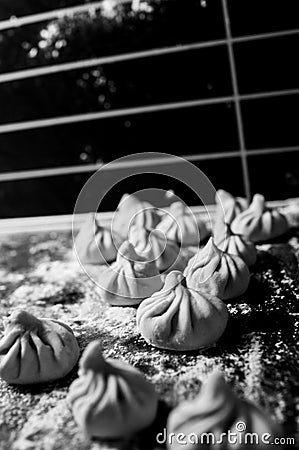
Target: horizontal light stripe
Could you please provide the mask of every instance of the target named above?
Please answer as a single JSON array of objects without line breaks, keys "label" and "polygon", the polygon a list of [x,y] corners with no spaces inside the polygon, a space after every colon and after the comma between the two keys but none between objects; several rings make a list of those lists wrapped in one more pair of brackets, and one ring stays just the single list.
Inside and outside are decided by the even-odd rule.
[{"label": "horizontal light stripe", "polygon": [[215,41],[203,42],[198,43],[173,46],[142,51],[126,53],[117,55],[94,58],[72,62],[35,68],[16,71],[0,74],[0,83],[5,83],[19,80],[23,80],[35,77],[51,75],[75,70],[88,68],[100,65],[105,65],[115,63],[144,58],[161,56],[166,54],[170,54],[196,50],[209,47],[212,47],[225,44],[226,40],[219,40]]},{"label": "horizontal light stripe", "polygon": [[273,38],[286,37],[299,34],[299,27],[294,29],[277,31],[275,32],[262,33],[258,34],[246,35],[237,37],[233,37],[232,40],[233,43],[239,43],[253,41],[258,40],[269,39]]},{"label": "horizontal light stripe", "polygon": [[289,90],[284,90],[247,94],[236,96],[228,96],[205,99],[201,99],[179,102],[175,102],[128,108],[118,109],[114,110],[80,114],[67,116],[55,117],[47,119],[42,119],[27,121],[11,123],[0,125],[0,134],[43,128],[54,126],[91,121],[96,120],[133,115],[179,109],[231,102],[239,100],[250,100],[274,97],[293,95],[299,94],[299,89],[287,89]]},{"label": "horizontal light stripe", "polygon": [[247,152],[247,156],[262,155],[273,154],[289,152],[298,152],[299,150],[299,146],[291,146],[287,147],[274,148],[256,149],[248,149]]},{"label": "horizontal light stripe", "polygon": [[[109,164],[91,164],[53,168],[31,170],[8,172],[0,173],[0,182],[16,181],[30,179],[58,176],[63,176],[88,173],[92,173],[101,168],[108,171],[113,170],[124,169],[134,167],[146,167],[154,165],[176,164],[181,162],[179,158],[163,158],[159,159],[147,158],[142,160],[133,160],[124,162]],[[218,159],[235,158],[241,156],[240,151],[236,150],[237,151],[207,153],[191,155],[183,155],[182,158],[191,162],[202,161],[206,161]],[[271,148],[247,150],[245,154],[248,156],[273,154],[299,151],[299,146]]]},{"label": "horizontal light stripe", "polygon": [[[227,39],[221,39],[212,41],[200,42],[190,44],[180,45],[141,51],[101,57],[88,59],[84,60],[74,61],[67,63],[52,65],[16,71],[0,74],[0,84],[19,80],[23,80],[35,77],[44,76],[66,72],[74,70],[84,69],[94,67],[98,65],[103,65],[150,57],[161,56],[167,54],[177,53],[222,45],[227,44]],[[247,36],[236,38],[232,38],[231,42],[236,43],[268,38],[273,37],[299,34],[299,29],[282,32]]]},{"label": "horizontal light stripe", "polygon": [[[0,21],[0,31],[38,23],[52,20],[61,18],[65,16],[70,16],[76,14],[90,11],[100,9],[102,6],[103,1],[99,1],[91,3],[70,7],[57,9],[41,13],[18,17],[14,16],[6,20]],[[131,3],[133,0],[118,0],[118,3],[121,4]]]},{"label": "horizontal light stripe", "polygon": [[[67,215],[35,217],[22,218],[4,219],[0,219],[0,235],[27,233],[70,231],[72,230],[72,224],[73,214]],[[200,215],[203,220],[208,220],[208,213],[212,218],[215,211],[215,205],[207,205],[206,207],[202,206],[191,206],[190,208],[195,215]],[[289,205],[290,201],[299,201],[299,197],[298,198],[283,200],[275,201],[266,202],[269,207],[283,207]],[[104,226],[109,224],[113,216],[113,212],[102,212],[98,214],[98,218]],[[76,230],[85,222],[88,214],[80,214],[75,223],[77,227]]]},{"label": "horizontal light stripe", "polygon": [[202,105],[208,105],[228,102],[234,99],[230,96],[216,98],[193,100],[188,101],[168,103],[137,107],[128,108],[90,113],[86,113],[68,116],[57,117],[46,119],[41,119],[29,121],[19,122],[0,125],[0,134],[48,127],[53,126],[71,124],[80,122],[84,122],[103,119],[148,113],[165,111],[186,108],[194,107]]},{"label": "horizontal light stripe", "polygon": [[[91,173],[101,168],[107,171],[130,168],[131,167],[140,167],[156,165],[175,164],[180,163],[180,158],[169,158],[148,158],[141,160],[138,159],[124,162],[109,164],[94,164],[71,166],[53,168],[8,172],[0,173],[0,182],[15,181],[36,178],[41,178],[55,176],[80,174],[81,173]],[[189,161],[209,160],[212,159],[236,157],[240,155],[237,150],[230,152],[225,152],[211,153],[196,155],[192,155],[180,156]]]},{"label": "horizontal light stripe", "polygon": [[293,89],[289,89],[272,91],[268,91],[249,94],[241,94],[239,97],[240,100],[251,100],[267,98],[284,96],[295,95],[299,94],[299,88],[295,88]]}]

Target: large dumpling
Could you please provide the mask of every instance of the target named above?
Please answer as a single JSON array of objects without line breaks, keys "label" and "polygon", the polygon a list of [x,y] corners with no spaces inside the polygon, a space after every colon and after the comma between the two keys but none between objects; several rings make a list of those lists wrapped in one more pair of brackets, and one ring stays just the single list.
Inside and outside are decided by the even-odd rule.
[{"label": "large dumpling", "polygon": [[270,209],[266,207],[264,198],[262,195],[256,194],[253,198],[252,202],[249,207],[235,218],[231,225],[232,231],[237,234],[241,234],[254,242],[258,242],[270,240],[283,234],[289,229],[288,221],[284,215],[276,209]]},{"label": "large dumpling", "polygon": [[193,245],[197,245],[209,234],[205,223],[198,219],[193,215],[188,207],[181,202],[178,201],[171,204],[169,208],[169,213],[165,213],[157,227],[160,230],[165,234],[167,238],[184,246]]},{"label": "large dumpling", "polygon": [[145,298],[162,288],[162,281],[151,250],[148,253],[140,254],[136,252],[133,246],[129,241],[125,241],[119,249],[116,262],[99,273],[97,277],[97,281],[100,288],[102,298],[110,304],[117,306],[127,306],[139,304]]},{"label": "large dumpling", "polygon": [[134,195],[125,194],[122,198],[112,219],[112,232],[120,236],[124,239],[128,238],[130,227],[135,224],[146,229],[151,230],[155,228],[161,218],[156,209],[151,203],[139,200],[139,198]]},{"label": "large dumpling", "polygon": [[204,348],[213,344],[218,340],[225,330],[228,318],[228,314],[226,306],[220,299],[212,295],[200,293],[186,286],[186,279],[180,271],[173,271],[167,275],[163,289],[142,302],[137,311],[137,326],[143,337],[149,344],[164,349],[183,351],[194,350]]},{"label": "large dumpling", "polygon": [[61,378],[68,374],[74,367],[79,357],[79,348],[75,337],[70,327],[62,322],[52,319],[39,319],[25,311],[16,311],[10,316],[5,325],[5,334],[0,343],[0,376],[9,383],[14,384],[29,384],[46,382],[56,380]]},{"label": "large dumpling", "polygon": [[[224,380],[220,374],[215,372],[208,380],[197,397],[192,401],[186,401],[177,406],[169,415],[167,425],[167,449],[176,450],[183,449],[187,450],[212,449],[224,449],[249,450],[254,448],[263,449],[269,448],[276,438],[281,438],[283,434],[280,426],[271,419],[270,415],[261,410],[253,404],[238,398]],[[283,447],[277,444],[273,446],[280,450]]]},{"label": "large dumpling", "polygon": [[79,259],[82,264],[103,264],[112,262],[116,259],[117,249],[123,240],[116,232],[112,237],[110,229],[100,226],[93,213],[90,213],[86,221],[77,235],[75,242],[75,250]]},{"label": "large dumpling", "polygon": [[252,266],[256,262],[257,256],[257,251],[255,245],[243,235],[234,234],[228,224],[224,224],[223,228],[224,232],[220,231],[216,229],[213,234],[214,241],[217,246],[221,251],[234,255],[241,257],[248,266]]},{"label": "large dumpling", "polygon": [[135,433],[148,426],[154,421],[156,415],[158,399],[154,389],[151,384],[147,382],[138,370],[121,360],[104,359],[101,353],[101,347],[99,341],[94,341],[86,348],[80,361],[80,367],[79,378],[74,381],[70,387],[68,401],[71,406],[75,420],[88,436],[106,439],[117,439],[130,437]]},{"label": "large dumpling", "polygon": [[195,255],[189,262],[184,272],[187,279],[187,285],[192,288],[201,292],[209,293],[223,300],[230,300],[244,293],[248,287],[250,279],[250,275],[249,270],[243,259],[238,256],[223,252],[215,246],[211,237],[206,246]]},{"label": "large dumpling", "polygon": [[149,254],[151,249],[155,260],[157,268],[161,271],[171,268],[177,261],[180,257],[180,249],[176,242],[167,239],[165,235],[159,230],[155,230],[149,231],[139,226],[132,226],[130,229],[129,240],[134,246],[137,251],[142,254],[146,253]]}]

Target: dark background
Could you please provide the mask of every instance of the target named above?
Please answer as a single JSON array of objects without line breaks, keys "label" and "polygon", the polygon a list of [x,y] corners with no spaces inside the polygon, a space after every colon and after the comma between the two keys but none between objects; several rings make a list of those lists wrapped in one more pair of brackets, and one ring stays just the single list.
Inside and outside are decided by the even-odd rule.
[{"label": "dark background", "polygon": [[[245,195],[235,105],[232,100],[219,103],[159,112],[141,114],[10,133],[0,134],[0,173],[107,162],[126,154],[153,151],[182,155],[211,155],[211,159],[206,159],[195,163],[212,181],[216,189],[224,188],[236,195]],[[0,84],[0,125],[37,119],[168,103],[233,96],[233,90],[227,43],[194,50],[121,62]],[[0,31],[0,73],[85,59],[197,42],[206,42],[226,39],[222,0],[150,0],[111,7],[114,1],[104,0],[102,9],[31,25]],[[298,46],[299,42],[299,20],[296,1],[256,0],[229,0],[228,5],[233,38],[297,29],[298,33],[233,43],[239,90],[240,95],[299,88]],[[299,91],[264,98],[240,100],[251,193],[262,192],[270,201],[299,196],[299,171],[298,164],[299,136],[298,119]],[[83,173],[5,182],[0,183],[0,218],[72,213],[78,194],[91,173]],[[148,186],[174,189],[189,204],[199,203],[183,185],[172,180],[146,175],[123,183],[105,200],[104,209],[114,209],[122,193]],[[84,3],[83,1],[2,0],[0,4],[0,21],[7,19],[12,15],[21,16]],[[265,154],[255,154],[257,150],[268,150]],[[221,153],[216,160],[213,153]]]}]

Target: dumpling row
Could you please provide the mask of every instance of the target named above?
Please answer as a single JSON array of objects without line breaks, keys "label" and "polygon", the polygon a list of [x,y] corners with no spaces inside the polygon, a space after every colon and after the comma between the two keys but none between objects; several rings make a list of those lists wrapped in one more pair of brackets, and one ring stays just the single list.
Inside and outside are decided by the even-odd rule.
[{"label": "dumpling row", "polygon": [[[67,399],[73,413],[74,419],[87,436],[102,439],[130,439],[134,434],[151,425],[157,414],[158,397],[153,386],[145,380],[140,372],[128,364],[120,360],[104,359],[101,352],[101,347],[99,341],[94,341],[87,346],[80,361],[79,377],[71,384]],[[197,398],[183,402],[173,409],[168,417],[166,430],[156,435],[157,443],[167,445],[167,449],[194,449],[204,448],[211,449],[216,447],[222,438],[221,448],[230,448],[229,433],[234,433],[235,438],[233,448],[240,450],[245,450],[255,443],[257,448],[265,448],[276,439],[283,436],[281,427],[272,420],[270,416],[248,401],[239,399],[225,382],[221,374],[217,372],[209,377]],[[248,444],[246,433],[254,437],[255,441]],[[209,435],[211,440],[206,441]],[[266,437],[268,441],[262,441]]]},{"label": "dumpling row", "polygon": [[[76,237],[74,249],[81,264],[108,264],[115,261],[120,245],[126,240],[137,241],[139,247],[143,245],[144,240],[147,246],[149,242],[149,234],[154,231],[150,238],[159,271],[163,271],[169,268],[178,255],[180,246],[198,245],[208,235],[208,231],[204,223],[193,215],[189,209],[181,202],[175,202],[169,207],[169,212],[161,214],[154,206],[147,202],[140,201],[136,196],[125,194],[119,204],[112,219],[110,228],[102,227],[94,215],[90,214]],[[166,239],[166,246],[162,243]]]}]

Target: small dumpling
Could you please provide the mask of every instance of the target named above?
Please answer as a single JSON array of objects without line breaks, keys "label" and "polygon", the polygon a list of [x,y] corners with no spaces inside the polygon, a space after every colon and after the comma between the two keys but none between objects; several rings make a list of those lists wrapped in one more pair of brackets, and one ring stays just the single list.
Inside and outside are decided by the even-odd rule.
[{"label": "small dumpling", "polygon": [[221,189],[216,192],[215,200],[216,202],[216,217],[222,216],[224,222],[230,224],[235,217],[248,208],[248,202],[246,198],[239,197],[235,197],[226,191]]},{"label": "small dumpling", "polygon": [[253,198],[252,202],[249,207],[235,218],[231,225],[232,231],[236,234],[242,234],[253,242],[260,242],[269,240],[284,234],[284,233],[288,231],[289,227],[288,221],[284,215],[276,209],[270,209],[266,207],[264,198],[262,195],[256,194]]},{"label": "small dumpling", "polygon": [[150,254],[151,249],[157,267],[159,271],[163,271],[172,267],[180,257],[180,249],[176,242],[167,239],[163,233],[159,230],[155,230],[149,231],[144,228],[135,225],[130,228],[129,240],[140,254]]},{"label": "small dumpling", "polygon": [[257,255],[257,251],[255,245],[243,235],[235,234],[232,232],[230,226],[225,223],[223,228],[224,232],[219,233],[219,229],[214,231],[214,241],[217,247],[222,251],[229,254],[236,255],[242,258],[243,260],[249,267],[256,263]]},{"label": "small dumpling", "polygon": [[74,247],[75,247],[75,251],[79,260],[82,264],[103,264],[112,262],[116,259],[117,249],[123,240],[116,232],[112,238],[111,231],[107,228],[100,226],[93,213],[91,213],[84,224],[76,237]]},{"label": "small dumpling", "polygon": [[183,246],[194,245],[198,245],[208,234],[207,228],[204,222],[194,216],[189,208],[181,202],[179,201],[171,204],[169,208],[169,213],[165,213],[157,227],[160,230],[165,234],[167,238],[178,243]]},{"label": "small dumpling", "polygon": [[247,290],[250,279],[250,275],[248,267],[241,257],[223,252],[219,249],[215,245],[211,237],[206,246],[197,253],[189,262],[184,272],[187,279],[187,285],[192,288],[201,292],[209,293],[218,297],[222,300],[229,300],[241,295]]},{"label": "small dumpling", "polygon": [[223,190],[218,190],[215,197],[216,207],[215,212],[215,216],[213,222],[213,234],[218,238],[215,238],[215,242],[219,242],[220,240],[224,240],[225,236],[225,232],[227,231],[225,226],[226,224],[230,225],[237,215],[238,215],[242,212],[248,208],[248,202],[245,198],[232,196],[231,194]]},{"label": "small dumpling", "polygon": [[142,201],[134,195],[125,194],[122,198],[112,219],[112,226],[113,234],[115,233],[121,236],[124,240],[128,238],[130,226],[135,224],[146,229],[151,230],[155,228],[161,218],[156,209],[151,203]]},{"label": "small dumpling", "polygon": [[[203,386],[199,395],[193,400],[183,402],[171,411],[167,423],[167,449],[176,450],[183,449],[187,450],[212,449],[220,448],[225,449],[248,450],[252,448],[264,449],[269,448],[275,439],[284,436],[281,427],[271,419],[270,414],[263,411],[253,404],[237,397],[229,386],[225,382],[220,373],[215,372]],[[213,440],[206,441],[208,436],[213,436]],[[273,446],[281,450],[283,446],[277,445]],[[185,436],[183,443],[179,436]],[[262,438],[267,439],[269,443],[265,442]],[[231,434],[229,439],[228,434],[229,430]],[[251,442],[251,433],[254,438]]]},{"label": "small dumpling", "polygon": [[25,311],[21,310],[14,312],[7,320],[5,327],[5,334],[0,343],[0,376],[10,384],[29,384],[47,382],[59,379],[68,374],[74,368],[79,356],[79,348],[75,337],[70,327],[64,323],[53,319],[39,319]]},{"label": "small dumpling", "polygon": [[145,380],[142,374],[135,368],[120,360],[104,359],[101,353],[101,345],[97,340],[87,346],[80,361],[79,377],[71,384],[67,400],[71,406],[74,418],[78,424],[89,437],[95,437],[103,439],[114,439],[129,438],[135,433],[147,427],[154,421],[157,411],[158,398],[153,386]]},{"label": "small dumpling", "polygon": [[205,348],[215,343],[223,333],[226,327],[228,318],[227,306],[218,298],[212,295],[200,293],[186,286],[186,279],[180,271],[173,271],[167,275],[163,289],[142,302],[137,311],[137,326],[143,337],[148,343],[158,348],[181,351],[195,350]]},{"label": "small dumpling", "polygon": [[119,249],[116,262],[99,273],[97,277],[97,282],[103,299],[112,305],[119,306],[129,306],[139,304],[145,298],[162,288],[162,280],[156,265],[151,249],[148,253],[140,254],[136,252],[133,246],[129,241],[125,241]]}]

